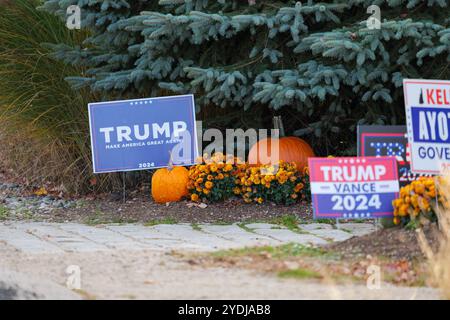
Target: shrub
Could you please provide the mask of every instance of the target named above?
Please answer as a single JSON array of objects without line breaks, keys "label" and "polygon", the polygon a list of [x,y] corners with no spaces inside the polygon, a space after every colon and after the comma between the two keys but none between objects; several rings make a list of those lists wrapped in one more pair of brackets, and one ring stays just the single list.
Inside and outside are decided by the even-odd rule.
[{"label": "shrub", "polygon": [[245,172],[246,165],[242,163],[237,158],[230,156],[225,156],[219,153],[215,153],[212,157],[205,155],[198,160],[198,164],[190,168],[189,175],[188,189],[190,193],[190,199],[195,202],[203,201],[206,202],[215,202],[225,200],[236,194],[237,190],[236,180]]},{"label": "shrub", "polygon": [[[121,96],[161,95],[169,91],[173,94],[191,92],[196,94],[198,108],[211,110],[212,106],[224,108],[229,119],[222,118],[225,127],[233,126],[238,118],[242,127],[256,120],[255,113],[261,113],[265,125],[269,127],[272,113],[283,112],[287,132],[307,136],[320,154],[332,153],[341,154],[353,147],[356,124],[400,124],[404,122],[403,94],[401,88],[403,78],[448,79],[450,74],[448,66],[450,46],[449,0],[341,0],[329,1],[265,0],[249,1],[165,0],[157,1],[45,0],[44,6],[48,11],[64,16],[67,6],[78,2],[82,10],[82,26],[90,29],[90,38],[81,46],[54,46],[59,58],[88,67],[87,74],[74,73],[70,80],[76,87],[87,86],[100,92],[115,92]],[[367,9],[372,3],[380,6],[382,16],[381,29],[367,29],[368,18]],[[229,116],[233,112],[238,112],[239,116]]]},{"label": "shrub", "polygon": [[255,166],[247,168],[244,175],[240,178],[239,182],[240,188],[239,192],[242,196],[245,202],[249,203],[253,202],[262,203],[266,201],[271,201],[278,204],[292,204],[301,199],[307,199],[309,196],[309,180],[307,167],[303,172],[298,171],[295,163],[288,163],[281,161],[278,166],[270,165]]}]

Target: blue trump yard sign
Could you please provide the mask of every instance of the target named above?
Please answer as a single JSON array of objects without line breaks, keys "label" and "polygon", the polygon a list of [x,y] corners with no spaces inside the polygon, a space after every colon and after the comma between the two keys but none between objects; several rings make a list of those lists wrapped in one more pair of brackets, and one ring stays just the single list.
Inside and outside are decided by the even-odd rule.
[{"label": "blue trump yard sign", "polygon": [[88,104],[92,153],[94,173],[99,173],[142,170],[165,167],[172,161],[174,165],[193,165],[198,154],[198,144],[197,140],[194,95],[181,95],[176,96],[94,103]]}]

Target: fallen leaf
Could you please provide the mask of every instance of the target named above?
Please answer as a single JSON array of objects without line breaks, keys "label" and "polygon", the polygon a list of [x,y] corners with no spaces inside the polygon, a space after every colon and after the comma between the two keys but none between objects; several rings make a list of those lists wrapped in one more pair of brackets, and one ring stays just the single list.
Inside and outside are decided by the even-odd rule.
[{"label": "fallen leaf", "polygon": [[90,185],[93,186],[97,185],[97,179],[98,178],[94,177],[90,179]]},{"label": "fallen leaf", "polygon": [[42,187],[33,193],[37,196],[44,196],[48,195],[48,191],[43,187]]}]

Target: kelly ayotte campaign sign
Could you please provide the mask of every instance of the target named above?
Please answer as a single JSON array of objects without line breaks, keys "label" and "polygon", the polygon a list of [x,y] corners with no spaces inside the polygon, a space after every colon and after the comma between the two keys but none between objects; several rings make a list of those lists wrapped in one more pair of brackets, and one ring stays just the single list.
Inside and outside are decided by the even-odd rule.
[{"label": "kelly ayotte campaign sign", "polygon": [[407,125],[408,137],[411,148],[411,170],[416,173],[438,174],[450,165],[450,81],[432,80],[424,80],[404,79],[403,83]]},{"label": "kelly ayotte campaign sign", "polygon": [[346,157],[344,158],[309,158],[310,178],[314,218],[376,218],[393,216],[392,201],[398,197],[399,187],[396,157]]},{"label": "kelly ayotte campaign sign", "polygon": [[391,156],[396,157],[398,166],[399,178],[400,186],[404,186],[416,180],[421,176],[429,176],[422,174],[416,174],[411,171],[410,164],[410,158],[411,158],[406,126],[390,126],[368,125],[360,125],[357,129],[358,134],[357,145],[357,150],[358,156]]},{"label": "kelly ayotte campaign sign", "polygon": [[89,104],[89,116],[94,173],[142,170],[165,167],[169,164],[171,153],[174,164],[193,165],[198,154],[198,146],[196,129],[194,95],[175,96],[132,100],[94,103]]}]

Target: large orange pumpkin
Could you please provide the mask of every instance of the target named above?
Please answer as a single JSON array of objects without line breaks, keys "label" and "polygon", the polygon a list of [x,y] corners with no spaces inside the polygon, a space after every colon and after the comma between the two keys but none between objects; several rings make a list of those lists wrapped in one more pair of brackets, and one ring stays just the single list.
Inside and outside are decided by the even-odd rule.
[{"label": "large orange pumpkin", "polygon": [[183,197],[188,195],[188,191],[187,186],[189,177],[188,176],[188,170],[184,167],[173,167],[169,166],[169,168],[165,168],[159,169],[153,174],[152,181],[152,186],[151,190],[154,201],[158,203],[164,203],[171,202],[180,201]]},{"label": "large orange pumpkin", "polygon": [[[283,137],[284,134],[281,119],[276,117],[274,120],[275,129],[280,129],[280,137],[277,141],[279,145],[279,160],[282,160],[286,162],[296,162],[297,168],[301,170],[308,165],[308,157],[315,157],[312,147],[305,141],[297,137],[290,136],[288,137]],[[271,150],[271,146],[273,141],[272,137],[271,138],[263,139],[254,144],[250,150],[248,158],[248,162],[251,164],[274,164],[277,159],[272,159]]]}]

